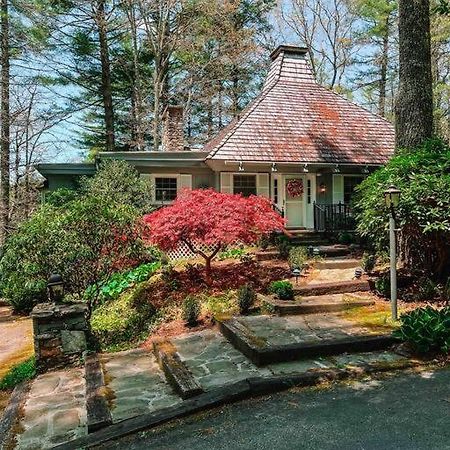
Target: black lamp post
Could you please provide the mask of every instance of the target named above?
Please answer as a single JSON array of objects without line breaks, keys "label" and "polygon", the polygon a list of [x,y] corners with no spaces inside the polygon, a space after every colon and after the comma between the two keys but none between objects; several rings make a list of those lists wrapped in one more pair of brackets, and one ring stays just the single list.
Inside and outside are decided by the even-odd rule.
[{"label": "black lamp post", "polygon": [[390,213],[389,222],[390,250],[390,279],[391,301],[392,319],[396,321],[398,317],[397,298],[397,278],[396,263],[397,261],[396,252],[395,217],[395,209],[398,207],[400,199],[401,191],[392,184],[384,193],[386,207],[388,208]]},{"label": "black lamp post", "polygon": [[48,280],[47,287],[49,301],[53,303],[59,303],[63,301],[64,295],[64,283],[62,277],[58,274],[51,274]]}]

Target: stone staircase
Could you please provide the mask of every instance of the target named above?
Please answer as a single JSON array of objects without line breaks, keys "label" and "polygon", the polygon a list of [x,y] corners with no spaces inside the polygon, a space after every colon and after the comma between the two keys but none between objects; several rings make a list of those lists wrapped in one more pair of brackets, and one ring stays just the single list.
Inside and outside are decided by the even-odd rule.
[{"label": "stone staircase", "polygon": [[347,320],[342,314],[350,308],[370,307],[374,301],[354,292],[367,290],[367,280],[342,280],[343,275],[351,274],[358,261],[335,258],[322,261],[323,270],[335,273],[337,281],[321,295],[320,285],[327,285],[325,278],[295,290],[303,296],[290,303],[272,300],[276,316],[241,316],[220,322],[218,328],[195,332],[154,343],[153,349],[140,349],[108,354],[92,355],[87,358],[84,370],[80,369],[47,373],[34,380],[22,405],[11,448],[81,448],[98,439],[107,440],[122,433],[133,432],[206,408],[249,396],[297,385],[303,386],[317,383],[325,379],[343,378],[371,371],[379,371],[411,365],[411,361],[388,349],[394,342],[389,333],[379,334]]}]

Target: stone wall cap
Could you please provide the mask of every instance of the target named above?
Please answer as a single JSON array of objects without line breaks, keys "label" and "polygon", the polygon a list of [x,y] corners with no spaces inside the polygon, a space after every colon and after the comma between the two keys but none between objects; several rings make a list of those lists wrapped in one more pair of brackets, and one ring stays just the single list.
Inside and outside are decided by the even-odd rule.
[{"label": "stone wall cap", "polygon": [[34,307],[30,315],[33,318],[40,319],[44,319],[52,317],[58,318],[62,317],[66,317],[80,315],[84,315],[88,310],[88,306],[84,303],[63,304],[45,303],[41,303]]}]

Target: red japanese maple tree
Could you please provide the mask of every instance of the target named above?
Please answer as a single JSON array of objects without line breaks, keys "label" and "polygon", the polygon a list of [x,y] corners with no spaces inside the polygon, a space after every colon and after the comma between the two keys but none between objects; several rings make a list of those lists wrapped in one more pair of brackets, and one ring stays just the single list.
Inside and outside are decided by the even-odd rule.
[{"label": "red japanese maple tree", "polygon": [[[144,220],[149,226],[149,233],[148,240],[165,251],[174,249],[183,242],[194,253],[205,259],[206,273],[208,278],[211,272],[211,262],[218,253],[228,245],[240,242],[247,244],[253,244],[264,234],[284,229],[285,221],[278,213],[273,210],[269,199],[257,196],[244,197],[240,194],[236,195],[216,192],[212,189],[183,190],[172,204],[145,216]],[[206,244],[212,249],[208,253],[202,250]]]}]

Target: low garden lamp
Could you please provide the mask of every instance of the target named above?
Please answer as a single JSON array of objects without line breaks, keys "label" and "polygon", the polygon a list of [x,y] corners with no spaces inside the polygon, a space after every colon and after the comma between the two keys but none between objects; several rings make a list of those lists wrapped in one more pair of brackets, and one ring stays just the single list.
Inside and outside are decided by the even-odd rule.
[{"label": "low garden lamp", "polygon": [[298,283],[298,278],[299,278],[301,274],[301,270],[297,267],[296,267],[292,270],[292,274],[295,278],[296,282],[297,285]]},{"label": "low garden lamp", "polygon": [[49,301],[53,303],[59,303],[63,301],[64,295],[64,283],[62,277],[58,274],[51,274],[48,280],[47,287]]},{"label": "low garden lamp", "polygon": [[391,301],[392,319],[396,321],[398,317],[397,298],[397,279],[396,262],[397,264],[396,247],[395,222],[395,209],[398,207],[400,199],[401,191],[392,184],[384,193],[386,207],[388,208],[390,213],[389,222],[390,253],[390,279]]}]

